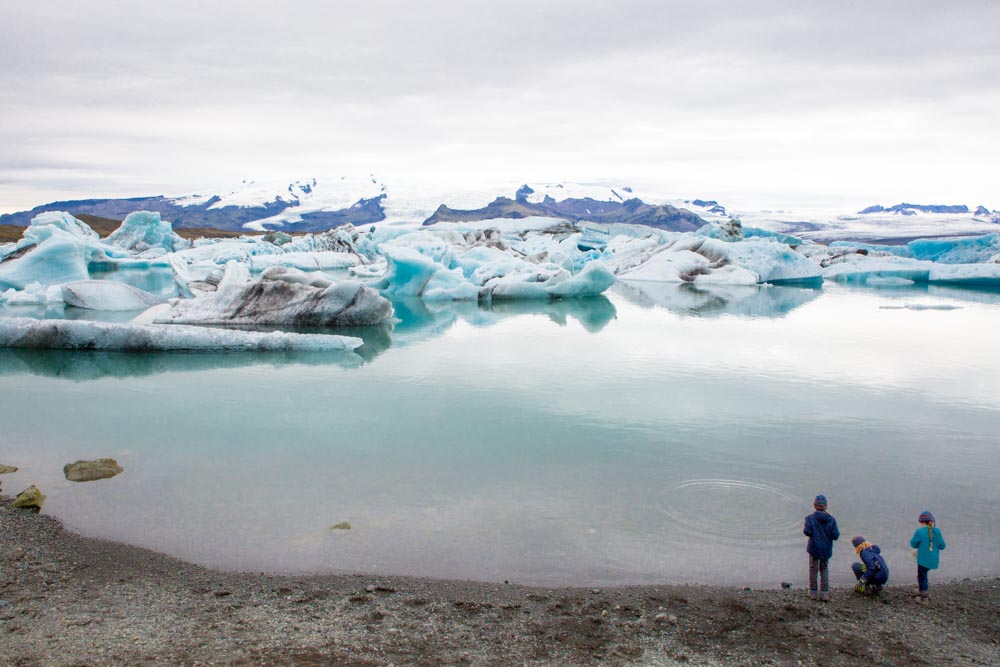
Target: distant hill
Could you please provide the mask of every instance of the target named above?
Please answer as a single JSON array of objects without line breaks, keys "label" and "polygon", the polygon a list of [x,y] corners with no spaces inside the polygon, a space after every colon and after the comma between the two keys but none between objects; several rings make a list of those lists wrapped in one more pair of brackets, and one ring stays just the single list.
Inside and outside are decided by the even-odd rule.
[{"label": "distant hill", "polygon": [[[919,212],[925,213],[942,214],[966,214],[970,213],[969,207],[965,205],[926,205],[906,203],[901,203],[887,208],[880,205],[874,205],[859,211],[859,215],[889,213],[901,215],[915,215]],[[990,211],[983,206],[979,206],[974,213],[980,215],[989,215]]]},{"label": "distant hill", "polygon": [[[300,204],[294,200],[273,200],[250,206],[217,206],[222,201],[217,195],[197,203],[177,203],[182,200],[156,196],[152,197],[117,199],[96,199],[61,201],[38,206],[28,211],[0,215],[0,225],[26,226],[37,214],[48,211],[66,211],[77,217],[88,216],[104,219],[121,219],[135,211],[157,211],[177,229],[196,228],[237,231],[246,231],[245,226],[249,223],[258,223],[298,208]],[[304,232],[326,230],[348,222],[356,225],[377,222],[385,218],[381,204],[382,196],[359,200],[345,209],[304,211],[295,217],[300,221],[294,224],[294,230]],[[278,219],[271,227],[280,229],[287,225]]]},{"label": "distant hill", "polygon": [[[373,177],[358,179],[340,178],[322,182],[312,179],[283,184],[267,184],[246,181],[233,191],[217,194],[200,194],[178,197],[157,196],[129,198],[87,199],[51,202],[23,212],[0,215],[0,225],[26,226],[37,214],[48,211],[66,211],[83,220],[95,220],[95,229],[102,233],[104,220],[117,222],[134,211],[157,211],[183,235],[185,229],[200,230],[199,235],[210,235],[209,230],[235,232],[278,230],[301,232],[318,232],[348,223],[362,226],[386,220],[389,195],[386,186]],[[538,186],[540,192],[526,185],[518,189],[513,199],[485,191],[459,201],[475,205],[495,199],[480,208],[452,208],[424,193],[417,193],[416,200],[395,199],[396,210],[394,219],[399,219],[401,208],[406,219],[430,224],[443,221],[472,221],[493,218],[517,218],[533,216],[556,217],[576,222],[642,224],[673,231],[693,231],[706,222],[691,211],[668,204],[648,204],[636,196],[628,185],[615,188],[567,183]],[[719,216],[726,211],[714,201],[695,200],[694,204]]]},{"label": "distant hill", "polygon": [[[103,238],[109,235],[121,225],[121,220],[99,217],[83,213],[79,213],[74,216],[87,224]],[[246,232],[199,228],[182,228],[176,230],[179,235],[187,239],[206,238],[235,238]],[[18,225],[0,224],[0,243],[15,242],[21,239],[26,226]]]},{"label": "distant hill", "polygon": [[517,191],[514,199],[498,197],[486,206],[476,209],[453,209],[443,204],[425,221],[424,225],[450,221],[470,221],[500,218],[522,218],[534,216],[555,217],[575,222],[586,221],[601,223],[641,224],[671,231],[693,231],[706,224],[705,220],[690,211],[667,204],[652,205],[635,198],[612,201],[601,201],[588,197],[563,199],[559,201],[546,194],[540,202],[529,200],[534,190],[525,185]]}]

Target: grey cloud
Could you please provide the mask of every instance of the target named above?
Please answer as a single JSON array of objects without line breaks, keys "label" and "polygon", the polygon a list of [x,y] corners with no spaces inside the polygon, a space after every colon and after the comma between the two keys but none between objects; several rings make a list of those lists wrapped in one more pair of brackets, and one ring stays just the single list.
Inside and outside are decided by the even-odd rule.
[{"label": "grey cloud", "polygon": [[[510,172],[511,179],[535,168],[650,169],[687,152],[690,160],[738,164],[753,150],[793,156],[796,142],[827,151],[830,160],[844,159],[837,144],[854,147],[881,135],[898,151],[922,140],[932,153],[951,141],[964,150],[980,141],[996,150],[997,132],[987,110],[1000,99],[1000,47],[988,27],[1000,25],[1000,2],[943,3],[920,0],[836,3],[703,1],[449,1],[293,2],[72,2],[4,3],[0,14],[6,33],[0,44],[1,167],[7,173],[33,163],[87,164],[112,178],[157,178],[180,185],[196,162],[206,177],[256,167],[323,162],[416,165],[428,156]],[[812,126],[832,137],[815,139]]]}]

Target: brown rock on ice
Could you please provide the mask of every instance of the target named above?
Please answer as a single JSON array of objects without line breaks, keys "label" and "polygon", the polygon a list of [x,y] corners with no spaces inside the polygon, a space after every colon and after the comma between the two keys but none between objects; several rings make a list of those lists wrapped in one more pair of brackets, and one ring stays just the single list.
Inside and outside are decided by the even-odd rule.
[{"label": "brown rock on ice", "polygon": [[0,474],[7,474],[17,472],[18,468],[17,467],[1,464],[0,465]]}]

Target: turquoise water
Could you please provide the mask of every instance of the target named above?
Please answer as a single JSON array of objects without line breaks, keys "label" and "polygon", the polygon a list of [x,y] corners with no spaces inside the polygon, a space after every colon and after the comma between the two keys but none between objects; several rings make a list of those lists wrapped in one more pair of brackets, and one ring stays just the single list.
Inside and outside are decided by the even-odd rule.
[{"label": "turquoise water", "polygon": [[[359,358],[332,363],[324,355],[167,354],[149,355],[0,351],[0,462],[22,467],[2,480],[7,493],[36,482],[49,497],[45,510],[85,534],[132,542],[211,566],[259,571],[355,571],[548,584],[587,584],[696,581],[762,585],[804,581],[807,566],[801,527],[815,493],[825,493],[843,532],[831,565],[835,582],[852,580],[850,536],[861,533],[885,549],[895,583],[916,577],[907,544],[921,509],[933,510],[948,542],[939,579],[1000,573],[1000,356],[996,348],[1000,295],[959,290],[746,288],[705,291],[670,285],[619,286],[606,298],[538,304],[396,304],[401,321],[394,329],[366,330]],[[114,456],[126,469],[117,478],[78,485],[62,479],[61,468],[70,460]],[[349,520],[351,531],[327,530]]]}]

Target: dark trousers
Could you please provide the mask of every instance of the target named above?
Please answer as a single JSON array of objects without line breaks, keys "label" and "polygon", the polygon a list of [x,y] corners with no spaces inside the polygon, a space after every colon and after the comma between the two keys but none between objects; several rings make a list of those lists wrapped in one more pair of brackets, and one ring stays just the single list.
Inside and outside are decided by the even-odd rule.
[{"label": "dark trousers", "polygon": [[929,584],[928,581],[928,576],[929,568],[923,566],[918,564],[917,571],[917,575],[919,590],[923,593],[927,593]]},{"label": "dark trousers", "polygon": [[[871,572],[865,573],[869,585],[873,585],[880,589],[882,585],[886,583],[886,578],[881,576],[881,581],[876,581]],[[858,562],[852,563],[852,569],[857,580],[860,580],[863,574],[862,569],[862,563]]]},{"label": "dark trousers", "polygon": [[829,590],[829,582],[828,559],[817,558],[809,555],[809,591],[817,591],[817,574],[821,584],[821,590],[825,592]]}]

